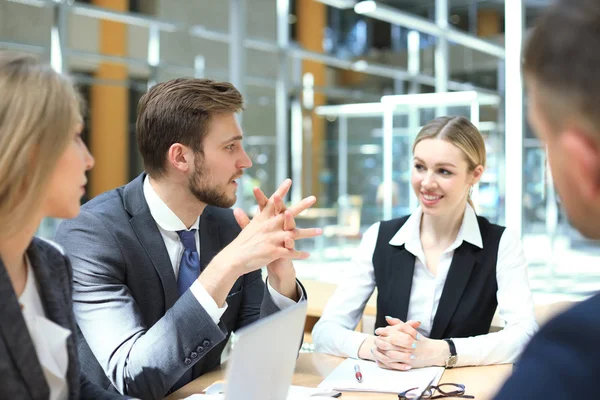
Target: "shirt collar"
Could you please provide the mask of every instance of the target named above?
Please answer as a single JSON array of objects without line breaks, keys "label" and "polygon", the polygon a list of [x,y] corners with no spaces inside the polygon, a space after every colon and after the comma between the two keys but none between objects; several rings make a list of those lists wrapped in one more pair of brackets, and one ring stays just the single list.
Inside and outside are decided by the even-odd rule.
[{"label": "shirt collar", "polygon": [[[421,248],[420,239],[420,224],[422,215],[422,211],[419,206],[410,216],[405,223],[392,238],[388,243],[394,246],[398,246],[405,245],[406,249],[412,252]],[[463,217],[462,223],[455,241],[450,247],[457,248],[464,241],[468,242],[480,248],[483,248],[482,239],[476,214],[470,204],[467,204]]]},{"label": "shirt collar", "polygon": [[[187,230],[186,226],[179,218],[164,202],[155,191],[149,181],[149,176],[146,176],[143,184],[143,193],[151,214],[153,218],[160,228],[166,231],[172,231]],[[200,217],[199,216],[190,229],[198,229]]]}]

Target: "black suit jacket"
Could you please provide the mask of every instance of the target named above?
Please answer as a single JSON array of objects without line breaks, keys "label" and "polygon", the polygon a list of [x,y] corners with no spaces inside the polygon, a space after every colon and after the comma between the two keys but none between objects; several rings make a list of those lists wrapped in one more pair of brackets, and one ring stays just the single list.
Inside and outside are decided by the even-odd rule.
[{"label": "black suit jacket", "polygon": [[[2,260],[0,260],[0,321],[0,399],[45,400],[49,398],[49,389],[32,340],[22,314],[18,300]],[[72,332],[67,340],[68,360],[67,380],[69,385],[69,399],[114,399],[123,398],[122,396],[108,393],[93,385],[80,373],[76,349],[77,345],[77,331],[72,311],[71,286],[72,270],[68,259],[53,245],[34,237],[27,251],[39,288],[39,293],[48,319]]]},{"label": "black suit jacket", "polygon": [[532,340],[523,353],[521,358],[516,364],[512,375],[497,395],[496,399],[544,399],[553,400],[595,398],[599,397],[598,379],[600,378],[600,293],[560,315],[544,326]]},{"label": "black suit jacket", "polygon": [[[174,272],[164,242],[143,195],[144,173],[128,184],[98,196],[84,205],[78,218],[61,223],[55,238],[65,249],[73,264],[74,276],[74,309],[79,327],[85,339],[80,345],[79,352],[83,369],[92,381],[106,387],[115,386],[120,392],[146,399],[158,399],[219,365],[221,354],[231,332],[256,320],[260,317],[278,311],[262,280],[260,270],[244,275],[236,281],[227,298],[228,307],[217,326],[189,290],[180,297]],[[201,268],[205,267],[217,253],[231,242],[241,232],[231,210],[208,206],[202,214],[199,227]]]}]

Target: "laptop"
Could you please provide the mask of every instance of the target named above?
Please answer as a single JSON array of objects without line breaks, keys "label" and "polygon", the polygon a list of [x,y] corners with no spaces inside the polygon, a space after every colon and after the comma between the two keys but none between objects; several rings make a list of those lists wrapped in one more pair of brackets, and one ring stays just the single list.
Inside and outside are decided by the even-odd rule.
[{"label": "laptop", "polygon": [[303,331],[307,309],[307,302],[303,301],[267,317],[261,319],[248,326],[237,331],[235,346],[227,363],[225,391],[225,400],[253,399],[268,400],[285,400],[292,381],[298,353],[303,337]]}]

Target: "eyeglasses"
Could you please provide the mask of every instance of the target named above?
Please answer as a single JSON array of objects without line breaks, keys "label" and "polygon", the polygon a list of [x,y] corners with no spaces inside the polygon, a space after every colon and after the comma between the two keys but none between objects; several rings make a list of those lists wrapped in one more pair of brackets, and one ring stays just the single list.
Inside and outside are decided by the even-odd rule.
[{"label": "eyeglasses", "polygon": [[[429,385],[425,391],[421,392],[418,387],[407,390],[398,394],[399,400],[418,399],[427,399],[454,398],[464,398],[473,399],[475,396],[467,395],[465,393],[465,386],[462,384],[448,383],[444,383],[440,385]],[[435,395],[436,391],[440,394]]]}]

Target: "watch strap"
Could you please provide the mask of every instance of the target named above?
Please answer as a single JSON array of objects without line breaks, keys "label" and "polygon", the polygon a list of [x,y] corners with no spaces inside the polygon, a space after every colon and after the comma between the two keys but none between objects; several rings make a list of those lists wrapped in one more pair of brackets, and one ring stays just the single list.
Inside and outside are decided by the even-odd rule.
[{"label": "watch strap", "polygon": [[452,356],[457,356],[456,346],[452,340],[453,339],[442,339],[447,342],[449,347],[451,357]]},{"label": "watch strap", "polygon": [[446,359],[445,364],[446,369],[450,369],[457,365],[458,358],[455,344],[454,343],[451,339],[444,339],[444,341],[448,344],[450,353],[449,357]]}]

